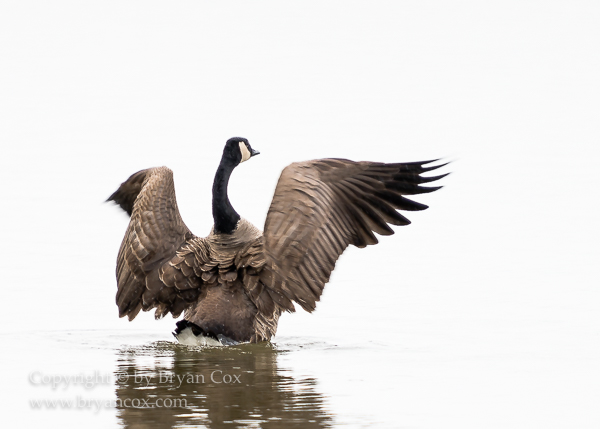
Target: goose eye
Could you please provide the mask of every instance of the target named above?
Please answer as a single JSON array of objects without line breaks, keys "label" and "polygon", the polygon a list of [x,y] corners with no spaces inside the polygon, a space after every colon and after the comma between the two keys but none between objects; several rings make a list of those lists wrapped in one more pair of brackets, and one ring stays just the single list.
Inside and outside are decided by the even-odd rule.
[{"label": "goose eye", "polygon": [[251,156],[251,154],[248,148],[244,142],[240,142],[239,141],[240,151],[242,155],[242,159],[240,162],[240,163],[245,161],[249,159]]}]

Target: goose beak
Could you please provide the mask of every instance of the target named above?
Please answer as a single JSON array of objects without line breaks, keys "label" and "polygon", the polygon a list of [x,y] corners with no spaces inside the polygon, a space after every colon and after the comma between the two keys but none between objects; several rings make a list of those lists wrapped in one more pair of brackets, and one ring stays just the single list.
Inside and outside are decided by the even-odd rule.
[{"label": "goose beak", "polygon": [[251,154],[250,156],[252,157],[256,155],[260,154],[260,152],[253,149],[251,149]]}]

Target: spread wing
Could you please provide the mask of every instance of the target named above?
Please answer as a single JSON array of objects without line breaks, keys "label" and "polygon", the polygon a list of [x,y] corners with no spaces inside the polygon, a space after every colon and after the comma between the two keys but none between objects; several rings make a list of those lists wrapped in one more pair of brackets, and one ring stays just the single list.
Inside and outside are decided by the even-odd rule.
[{"label": "spread wing", "polygon": [[266,263],[273,275],[270,286],[281,289],[286,296],[300,304],[307,311],[313,311],[339,256],[351,244],[361,248],[379,242],[373,233],[391,236],[394,232],[389,225],[407,225],[411,222],[396,210],[416,211],[428,208],[403,196],[435,191],[441,187],[425,187],[420,184],[435,181],[447,175],[424,177],[420,175],[444,165],[424,167],[433,161],[391,164],[370,162],[357,162],[341,159],[322,159],[292,164],[285,168],[280,176],[266,220],[264,231],[264,250]]},{"label": "spread wing", "polygon": [[196,254],[202,255],[205,250],[203,239],[194,236],[187,227],[180,216],[176,201],[172,171],[164,166],[140,171],[134,174],[125,182],[106,200],[117,202],[131,217],[129,225],[119,251],[117,262],[117,279],[118,289],[116,298],[120,318],[126,315],[132,321],[142,308],[145,312],[156,307],[156,317],[160,318],[170,312],[177,318],[184,309],[197,300],[201,281],[190,267],[192,263],[198,265]]}]

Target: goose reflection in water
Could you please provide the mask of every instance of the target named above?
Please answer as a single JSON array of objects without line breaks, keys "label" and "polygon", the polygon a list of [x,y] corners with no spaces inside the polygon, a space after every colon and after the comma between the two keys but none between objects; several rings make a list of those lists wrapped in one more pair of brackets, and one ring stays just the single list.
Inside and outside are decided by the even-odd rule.
[{"label": "goose reflection in water", "polygon": [[277,366],[278,355],[282,353],[269,343],[251,344],[229,347],[208,348],[200,350],[166,342],[157,342],[147,346],[125,348],[119,351],[115,373],[118,416],[125,428],[207,427],[212,428],[239,427],[288,428],[292,427],[313,428],[331,427],[334,419],[327,411],[324,397],[316,391],[316,379],[295,377]]}]

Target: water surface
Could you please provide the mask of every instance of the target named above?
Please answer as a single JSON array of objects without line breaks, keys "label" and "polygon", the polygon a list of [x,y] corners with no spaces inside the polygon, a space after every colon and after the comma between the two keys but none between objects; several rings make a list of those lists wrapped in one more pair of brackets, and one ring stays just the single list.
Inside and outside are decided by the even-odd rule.
[{"label": "water surface", "polygon": [[143,420],[145,427],[194,427],[203,426],[211,428],[240,427],[248,426],[269,428],[286,427],[330,427],[334,419],[328,410],[326,398],[319,392],[317,381],[313,378],[298,377],[278,364],[278,356],[289,352],[291,348],[275,346],[269,343],[221,347],[192,347],[179,345],[172,342],[160,341],[141,346],[122,348],[116,351],[117,361],[115,368],[115,388],[117,400],[117,415],[126,428],[136,428]]}]

